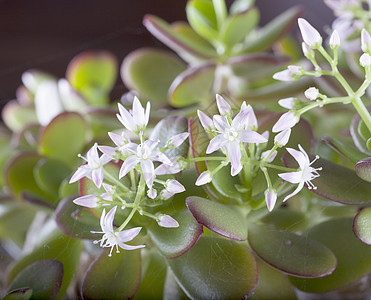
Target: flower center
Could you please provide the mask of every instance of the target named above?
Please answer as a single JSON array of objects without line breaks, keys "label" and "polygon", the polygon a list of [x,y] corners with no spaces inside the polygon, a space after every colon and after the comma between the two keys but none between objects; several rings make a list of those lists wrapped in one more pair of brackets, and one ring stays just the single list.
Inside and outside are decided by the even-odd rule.
[{"label": "flower center", "polygon": [[151,150],[145,145],[141,145],[143,144],[139,145],[138,144],[137,150],[137,154],[136,154],[138,158],[142,160],[146,160],[150,158],[151,154]]},{"label": "flower center", "polygon": [[237,130],[235,128],[231,127],[232,128],[226,129],[225,133],[224,131],[224,136],[225,140],[232,142],[236,140],[237,140],[239,135]]}]

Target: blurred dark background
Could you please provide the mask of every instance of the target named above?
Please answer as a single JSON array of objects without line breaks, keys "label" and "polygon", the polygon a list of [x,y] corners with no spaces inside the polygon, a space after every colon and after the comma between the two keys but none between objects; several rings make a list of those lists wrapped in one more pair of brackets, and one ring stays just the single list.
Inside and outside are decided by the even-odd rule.
[{"label": "blurred dark background", "polygon": [[[15,97],[15,90],[21,83],[21,75],[23,71],[32,68],[38,68],[51,73],[59,77],[63,77],[68,63],[76,54],[89,49],[104,49],[112,51],[120,61],[131,51],[144,46],[165,47],[148,33],[142,25],[142,17],[148,13],[157,15],[169,22],[180,20],[185,20],[185,7],[187,0],[52,0],[0,0],[0,106]],[[323,4],[323,0],[257,0],[256,3],[261,12],[261,24],[264,24],[291,6],[301,4],[305,9],[304,17],[322,30],[326,25],[330,25],[333,19],[332,12]],[[119,95],[127,90],[119,79],[112,94]]]}]

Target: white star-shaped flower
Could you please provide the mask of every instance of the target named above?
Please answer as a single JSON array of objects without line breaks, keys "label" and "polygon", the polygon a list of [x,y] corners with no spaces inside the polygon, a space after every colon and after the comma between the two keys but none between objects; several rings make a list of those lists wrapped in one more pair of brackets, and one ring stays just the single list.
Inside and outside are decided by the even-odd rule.
[{"label": "white star-shaped flower", "polygon": [[314,189],[318,188],[310,181],[320,176],[318,172],[323,168],[314,168],[310,166],[320,157],[317,156],[311,163],[307,154],[300,144],[298,146],[300,151],[290,148],[286,148],[288,152],[292,155],[299,165],[299,171],[294,172],[290,172],[278,174],[284,180],[294,184],[298,184],[298,185],[294,192],[286,196],[283,201],[285,201],[297,194],[304,186],[305,182],[309,189]]},{"label": "white star-shaped flower", "polygon": [[134,97],[133,105],[131,112],[127,111],[120,103],[118,105],[120,114],[117,115],[118,120],[129,130],[135,133],[139,133],[141,131],[145,129],[149,121],[150,109],[150,102],[147,102],[146,109],[143,108],[138,98]]},{"label": "white star-shaped flower", "polygon": [[138,227],[126,230],[116,232],[113,228],[113,222],[117,206],[115,206],[106,214],[104,209],[100,219],[100,225],[103,231],[101,232],[90,231],[93,233],[103,233],[102,239],[94,241],[95,244],[100,243],[100,247],[110,247],[111,249],[109,256],[112,256],[112,251],[115,246],[118,254],[119,252],[119,247],[125,250],[133,250],[145,247],[145,245],[141,245],[135,246],[127,245],[124,243],[133,240],[139,233],[142,227]]}]

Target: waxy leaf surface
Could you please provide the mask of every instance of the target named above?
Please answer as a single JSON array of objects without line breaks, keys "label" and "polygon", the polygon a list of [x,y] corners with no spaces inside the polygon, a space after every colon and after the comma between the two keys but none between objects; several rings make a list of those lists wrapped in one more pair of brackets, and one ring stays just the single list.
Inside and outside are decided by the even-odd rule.
[{"label": "waxy leaf surface", "polygon": [[257,269],[256,262],[253,256],[246,247],[236,242],[220,238],[202,237],[191,250],[178,258],[168,260],[168,264],[173,272],[177,282],[183,289],[188,297],[195,299],[243,299],[251,295],[255,288],[257,281]]},{"label": "waxy leaf surface", "polygon": [[330,249],[319,243],[304,236],[300,236],[287,231],[276,229],[273,226],[249,224],[248,238],[250,246],[259,257],[272,266],[287,273],[303,277],[322,277],[332,273],[336,266],[336,258]]},{"label": "waxy leaf surface", "polygon": [[194,217],[200,224],[221,235],[234,240],[242,241],[247,239],[247,223],[245,219],[239,211],[230,206],[196,196],[186,198],[186,205]]},{"label": "waxy leaf surface", "polygon": [[89,267],[83,280],[81,290],[84,299],[132,299],[135,295],[141,280],[141,254],[140,250],[129,250],[131,251],[122,250],[118,253],[113,253],[111,257],[108,256],[110,249],[101,253]]},{"label": "waxy leaf surface", "polygon": [[371,157],[370,157],[363,159],[356,163],[355,168],[356,174],[361,178],[366,181],[371,182]]},{"label": "waxy leaf surface", "polygon": [[333,290],[347,285],[359,279],[371,271],[371,247],[363,243],[357,239],[352,230],[353,218],[335,218],[319,224],[311,228],[305,236],[309,239],[315,240],[328,247],[335,254],[338,263],[336,269],[331,275],[320,278],[302,278],[289,276],[294,286],[303,291],[313,293],[321,293]]},{"label": "waxy leaf surface", "polygon": [[353,230],[356,236],[364,243],[368,245],[371,245],[371,207],[366,207],[359,211],[359,212],[356,216],[353,223]]}]

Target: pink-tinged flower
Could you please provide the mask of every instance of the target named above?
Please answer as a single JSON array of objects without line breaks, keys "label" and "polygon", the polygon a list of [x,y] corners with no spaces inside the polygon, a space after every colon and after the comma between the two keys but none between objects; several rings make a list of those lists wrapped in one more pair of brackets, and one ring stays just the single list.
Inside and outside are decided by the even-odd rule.
[{"label": "pink-tinged flower", "polygon": [[241,106],[241,111],[244,110],[248,111],[247,112],[247,116],[244,128],[248,130],[251,130],[256,131],[258,128],[258,124],[256,116],[253,109],[251,105],[246,105],[246,103],[244,101]]},{"label": "pink-tinged flower", "polygon": [[246,109],[242,109],[235,117],[230,124],[227,119],[219,115],[214,115],[213,120],[217,135],[211,141],[205,153],[209,154],[221,148],[224,148],[228,154],[228,157],[231,163],[231,175],[234,176],[240,172],[242,168],[241,160],[242,156],[241,149],[240,150],[241,143],[263,143],[268,141],[262,136],[254,131],[243,129],[248,120],[249,111]]},{"label": "pink-tinged flower", "polygon": [[173,196],[174,194],[184,192],[185,190],[184,186],[176,180],[168,180],[165,185],[164,191],[163,189],[161,192],[161,197],[166,200]]},{"label": "pink-tinged flower", "polygon": [[216,101],[219,112],[222,116],[226,116],[231,115],[231,107],[226,101],[223,97],[218,94],[216,96]]},{"label": "pink-tinged flower", "polygon": [[304,42],[302,42],[302,50],[305,57],[309,59],[310,58],[314,57],[314,53],[315,54],[313,50]]},{"label": "pink-tinged flower", "polygon": [[314,87],[311,87],[307,89],[304,93],[305,97],[310,100],[312,100],[312,101],[317,99],[319,95],[319,91],[318,89]]},{"label": "pink-tinged flower", "polygon": [[277,198],[277,194],[275,190],[269,189],[267,190],[266,190],[264,194],[265,194],[265,199],[267,207],[270,213],[272,211],[275,205]]},{"label": "pink-tinged flower", "polygon": [[361,34],[361,48],[363,52],[369,52],[371,49],[371,37],[369,33],[366,29],[362,29]]},{"label": "pink-tinged flower", "polygon": [[320,176],[318,172],[323,168],[314,168],[310,166],[320,157],[317,156],[311,163],[307,154],[300,144],[298,146],[300,151],[291,148],[287,148],[287,150],[294,158],[298,162],[299,166],[299,171],[294,172],[290,172],[278,174],[284,180],[294,184],[298,184],[298,185],[294,192],[285,197],[283,201],[285,201],[295,195],[303,188],[306,182],[308,189],[317,189],[311,181],[316,178]]},{"label": "pink-tinged flower", "polygon": [[360,58],[360,65],[363,67],[369,67],[371,64],[371,56],[367,53],[363,53]]},{"label": "pink-tinged flower", "polygon": [[281,99],[278,101],[278,104],[282,107],[290,110],[295,108],[295,98],[291,97],[287,98]]},{"label": "pink-tinged flower", "polygon": [[79,167],[72,177],[69,183],[72,183],[77,181],[84,177],[86,177],[93,181],[96,186],[100,188],[103,182],[104,176],[104,170],[103,166],[111,160],[108,156],[104,154],[100,157],[99,156],[97,148],[97,143],[95,143],[91,149],[87,153],[87,158],[85,158],[80,155],[80,157],[84,159],[87,163]]},{"label": "pink-tinged flower", "polygon": [[158,225],[162,227],[169,228],[175,228],[179,227],[179,224],[175,219],[168,215],[160,215],[157,219]]},{"label": "pink-tinged flower", "polygon": [[119,174],[120,179],[124,176],[137,165],[140,164],[141,169],[147,186],[150,190],[152,187],[155,176],[155,173],[153,161],[158,161],[164,163],[168,165],[172,165],[171,161],[167,157],[166,155],[155,149],[158,143],[147,139],[144,143],[137,145],[136,150],[128,149],[133,154],[127,158],[122,165]]},{"label": "pink-tinged flower", "polygon": [[282,131],[278,134],[275,136],[274,141],[278,146],[278,147],[282,147],[284,146],[288,143],[291,133],[291,128],[289,128]]},{"label": "pink-tinged flower", "polygon": [[303,69],[302,67],[294,65],[289,65],[287,69],[276,73],[273,75],[273,79],[275,79],[281,81],[293,81],[299,78],[302,73]]},{"label": "pink-tinged flower", "polygon": [[156,190],[152,188],[153,189],[149,189],[147,192],[147,196],[152,199],[155,199],[157,195],[157,190]]},{"label": "pink-tinged flower", "polygon": [[195,185],[200,186],[211,182],[212,180],[211,175],[209,171],[203,171],[205,172],[201,173],[196,182]]},{"label": "pink-tinged flower", "polygon": [[116,134],[112,132],[108,132],[108,134],[116,146],[117,147],[103,146],[98,146],[99,150],[103,153],[110,157],[112,159],[118,159],[121,155],[125,155],[128,151],[129,148],[133,149],[137,146],[135,143],[131,143],[129,138],[125,136],[124,132],[123,131],[121,135]]},{"label": "pink-tinged flower", "polygon": [[205,114],[201,111],[199,110],[197,111],[199,119],[202,125],[206,132],[210,132],[213,128],[214,130],[214,125],[212,119],[210,118]]},{"label": "pink-tinged flower", "polygon": [[[275,149],[271,155],[270,152],[271,154],[271,150],[267,150],[267,151],[262,152],[261,157],[261,159],[266,161],[270,163],[271,162],[274,160],[277,155],[278,152]],[[269,158],[268,156],[269,154]]]},{"label": "pink-tinged flower", "polygon": [[296,125],[299,121],[300,120],[300,116],[297,115],[293,112],[289,111],[289,112],[284,113],[275,124],[272,129],[273,132],[279,132],[289,128],[291,128]]},{"label": "pink-tinged flower", "polygon": [[[93,208],[98,207],[98,201],[102,199],[108,201],[112,201],[113,199],[113,188],[110,184],[103,183],[103,186],[106,192],[100,195],[100,197],[95,195],[87,195],[76,198],[73,202],[78,205],[90,208]],[[109,205],[107,204],[102,204],[105,205]]]},{"label": "pink-tinged flower", "polygon": [[332,34],[329,41],[329,44],[332,49],[335,49],[339,47],[340,45],[340,37],[338,31],[335,29]]},{"label": "pink-tinged flower", "polygon": [[126,110],[120,103],[118,105],[120,114],[117,115],[118,120],[129,130],[135,133],[139,133],[140,131],[145,129],[149,121],[150,109],[150,102],[147,102],[146,109],[143,108],[138,98],[134,97],[133,105],[131,113]]},{"label": "pink-tinged flower", "polygon": [[174,158],[170,158],[170,160],[172,164],[171,165],[167,164],[162,164],[155,169],[155,174],[158,175],[176,174],[183,170],[186,165],[181,163],[181,161],[178,161],[178,157],[172,157]]},{"label": "pink-tinged flower", "polygon": [[90,231],[93,233],[103,233],[102,239],[94,241],[95,245],[100,242],[100,247],[109,247],[111,248],[109,256],[112,256],[112,252],[114,247],[116,247],[116,252],[119,253],[119,247],[125,250],[133,250],[145,247],[145,245],[141,245],[135,246],[127,245],[124,243],[133,240],[139,233],[142,227],[138,227],[126,230],[116,232],[113,228],[113,222],[117,206],[115,206],[106,214],[104,208],[102,215],[100,219],[100,225],[103,231],[101,232]]},{"label": "pink-tinged flower", "polygon": [[178,147],[188,138],[189,134],[188,132],[184,132],[176,135],[172,137],[167,141],[167,145],[169,149],[174,149]]},{"label": "pink-tinged flower", "polygon": [[321,45],[322,43],[322,38],[318,31],[312,26],[309,22],[302,18],[298,18],[298,23],[304,42],[312,48],[314,48]]}]

